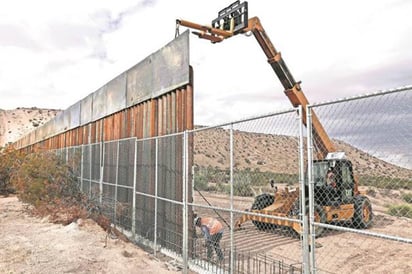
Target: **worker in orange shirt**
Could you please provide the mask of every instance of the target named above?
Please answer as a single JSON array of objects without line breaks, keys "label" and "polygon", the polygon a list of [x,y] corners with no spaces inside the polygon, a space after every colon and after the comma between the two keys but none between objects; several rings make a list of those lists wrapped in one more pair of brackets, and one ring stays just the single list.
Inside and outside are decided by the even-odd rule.
[{"label": "worker in orange shirt", "polygon": [[207,250],[207,257],[209,261],[212,256],[213,249],[214,249],[219,260],[220,261],[224,260],[224,256],[220,246],[220,241],[222,237],[223,233],[223,226],[221,222],[215,218],[211,217],[200,217],[196,216],[194,220],[194,225],[200,228],[205,239]]}]

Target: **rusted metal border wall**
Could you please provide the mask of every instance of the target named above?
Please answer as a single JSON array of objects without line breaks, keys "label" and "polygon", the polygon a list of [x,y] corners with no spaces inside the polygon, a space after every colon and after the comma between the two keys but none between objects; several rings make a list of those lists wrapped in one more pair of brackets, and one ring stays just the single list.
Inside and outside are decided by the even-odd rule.
[{"label": "rusted metal border wall", "polygon": [[[24,142],[28,139],[22,139],[17,142],[17,147],[25,149],[29,151],[38,150],[48,150],[94,143],[121,139],[131,137],[144,138],[164,135],[182,131],[193,128],[193,93],[192,84],[188,85],[170,92],[157,98],[146,101],[115,113],[98,120],[79,127],[74,128],[53,136],[32,144],[24,145]],[[29,138],[32,136],[27,136],[24,138]]]},{"label": "rusted metal border wall", "polygon": [[[187,31],[162,48],[83,99],[62,112],[52,120],[19,140],[14,144],[16,148],[30,152],[42,150],[56,150],[81,146],[80,164],[82,172],[86,171],[84,179],[81,175],[80,186],[85,193],[92,197],[104,196],[115,200],[123,199],[135,201],[136,209],[142,209],[146,224],[155,224],[154,216],[149,214],[154,207],[154,200],[138,194],[138,190],[142,189],[154,195],[155,178],[153,169],[147,169],[151,158],[145,154],[153,155],[157,148],[154,142],[145,143],[142,147],[137,145],[137,140],[180,132],[193,129],[193,72],[189,64],[189,32]],[[181,254],[182,250],[180,245],[170,244],[167,239],[183,239],[183,212],[180,204],[183,200],[183,138],[174,138],[160,148],[162,168],[173,172],[174,176],[170,176],[159,185],[159,189],[164,189],[170,199],[176,202],[167,205],[167,209],[157,215],[159,224],[167,224],[167,230],[159,241],[161,245]],[[132,136],[133,145],[122,145],[124,162],[125,151],[131,150],[135,157],[127,160],[127,168],[135,171],[135,192],[128,191],[126,197],[117,194],[127,182],[117,176],[118,172],[119,152],[109,143],[116,144]],[[108,160],[118,164],[106,164],[101,160]],[[92,191],[97,184],[97,189],[98,194]],[[136,165],[135,161],[145,164]],[[131,209],[133,204],[127,204]]]},{"label": "rusted metal border wall", "polygon": [[14,144],[16,148],[30,151],[41,149],[46,150],[119,139],[130,137],[144,138],[163,135],[182,131],[193,128],[193,73],[189,64],[189,32],[187,31],[165,46],[128,70],[124,72],[93,93],[69,107],[47,123],[24,136]]}]

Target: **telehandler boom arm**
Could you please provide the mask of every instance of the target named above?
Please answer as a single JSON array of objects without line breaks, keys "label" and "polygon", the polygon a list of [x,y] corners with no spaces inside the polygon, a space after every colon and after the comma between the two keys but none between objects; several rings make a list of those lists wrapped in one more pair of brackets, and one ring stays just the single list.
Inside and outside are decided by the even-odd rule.
[{"label": "telehandler boom arm", "polygon": [[[312,138],[317,158],[312,164],[321,168],[313,168],[317,173],[317,178],[323,178],[332,166],[339,177],[332,190],[328,185],[323,185],[324,180],[320,179],[314,184],[314,201],[313,214],[315,222],[325,223],[335,221],[346,221],[351,220],[355,227],[365,228],[371,225],[372,219],[372,208],[367,197],[360,195],[357,179],[353,174],[351,161],[344,159],[344,154],[337,153],[333,144],[315,113],[312,111]],[[303,124],[307,127],[306,113],[309,102],[300,87],[300,83],[296,82],[285,63],[280,52],[274,47],[260,21],[257,17],[248,18],[247,2],[237,1],[219,12],[217,18],[213,20],[211,26],[205,26],[183,20],[177,20],[176,35],[180,25],[197,30],[194,34],[213,43],[218,43],[233,36],[241,33],[245,34],[252,33],[265,54],[269,63],[283,86],[286,95],[294,107],[301,106],[303,111],[302,120]],[[302,234],[302,223],[284,220],[284,218],[289,217],[302,220],[295,206],[301,194],[299,188],[290,192],[287,187],[284,191],[276,191],[274,195],[266,193],[256,196],[250,212],[280,217],[282,218],[268,218],[247,213],[242,215],[235,223],[235,227],[240,227],[242,223],[250,220],[259,229],[264,229],[273,225],[289,227]],[[309,192],[309,184],[304,184],[304,193]],[[322,234],[322,229],[316,229],[315,236]],[[302,205],[300,212],[307,207]]]},{"label": "telehandler boom arm", "polygon": [[[248,27],[244,29],[244,33],[251,31],[265,54],[269,63],[285,89],[285,93],[294,107],[301,105],[303,110],[302,121],[305,126],[307,125],[306,116],[306,107],[309,103],[298,82],[296,82],[293,76],[290,72],[279,51],[277,51],[271,42],[258,18],[254,17],[250,19],[249,18]],[[316,143],[317,152],[324,159],[328,153],[335,152],[335,148],[315,113],[312,113],[312,119],[313,137]]]},{"label": "telehandler boom arm", "polygon": [[[302,121],[305,126],[307,125],[306,116],[306,107],[309,103],[300,86],[300,82],[296,82],[285,63],[280,52],[276,50],[265,31],[258,17],[247,19],[247,2],[240,3],[237,1],[229,7],[219,12],[219,17],[212,22],[212,26],[207,26],[201,25],[184,20],[176,20],[177,25],[179,25],[200,31],[194,32],[198,37],[209,40],[213,43],[217,43],[240,33],[247,33],[251,32],[254,36],[267,57],[267,61],[275,72],[285,90],[284,92],[294,107],[301,105],[303,110]],[[312,113],[312,124],[314,145],[319,158],[324,159],[328,153],[336,151],[334,146],[315,113]]]}]

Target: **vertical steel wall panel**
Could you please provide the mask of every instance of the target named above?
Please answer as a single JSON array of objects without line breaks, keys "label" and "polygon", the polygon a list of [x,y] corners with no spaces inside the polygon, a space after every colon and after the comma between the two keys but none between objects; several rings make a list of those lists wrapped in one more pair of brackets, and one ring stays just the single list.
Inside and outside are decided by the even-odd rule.
[{"label": "vertical steel wall panel", "polygon": [[[56,134],[60,133],[64,131],[64,111],[56,115],[54,119],[54,134]],[[38,138],[37,135],[36,138]]]},{"label": "vertical steel wall panel", "polygon": [[93,98],[93,94],[90,94],[90,95],[86,97],[80,101],[81,106],[80,115],[80,123],[81,125],[85,125],[91,122],[92,121],[93,111],[92,113]]},{"label": "vertical steel wall panel", "polygon": [[71,129],[76,128],[80,126],[81,105],[81,101],[79,101],[67,109],[67,114],[69,117],[69,121],[68,128]]},{"label": "vertical steel wall panel", "polygon": [[127,106],[132,106],[137,104],[140,102],[147,100],[151,98],[152,89],[153,85],[153,69],[150,56],[130,69],[127,73],[127,93],[126,97],[127,99]]},{"label": "vertical steel wall panel", "polygon": [[128,107],[149,99],[152,98],[158,97],[170,91],[190,83],[189,76],[189,32],[187,31],[181,35],[164,47],[142,61],[127,72],[127,105]]},{"label": "vertical steel wall panel", "polygon": [[106,115],[114,113],[122,110],[126,108],[126,73],[123,73],[118,76],[105,85],[105,93],[104,97],[106,100],[105,104],[106,108]]},{"label": "vertical steel wall panel", "polygon": [[189,47],[189,32],[187,31],[179,36],[172,42],[161,49],[155,54],[152,55],[153,59],[152,59],[154,71],[153,72],[154,84],[152,97],[157,97],[169,91],[180,87],[188,82],[189,72],[189,54],[187,54]]},{"label": "vertical steel wall panel", "polygon": [[107,116],[106,105],[105,90],[105,86],[93,93],[92,106],[92,121],[95,121]]}]

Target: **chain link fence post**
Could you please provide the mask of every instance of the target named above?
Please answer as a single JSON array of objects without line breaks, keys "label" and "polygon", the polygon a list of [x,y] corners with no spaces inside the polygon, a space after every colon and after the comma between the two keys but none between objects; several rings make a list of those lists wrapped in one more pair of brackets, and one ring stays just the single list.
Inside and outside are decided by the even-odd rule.
[{"label": "chain link fence post", "polygon": [[81,145],[81,160],[80,160],[81,162],[80,167],[81,165],[80,174],[80,188],[82,192],[83,190],[83,180],[84,178],[83,174],[84,170],[83,172],[84,165],[83,167],[84,163],[84,149],[85,145]]},{"label": "chain link fence post", "polygon": [[103,185],[104,167],[105,167],[104,162],[105,157],[104,156],[105,150],[105,146],[103,141],[101,141],[99,147],[100,154],[99,161],[100,161],[99,166],[100,170],[99,183],[99,203],[102,204],[103,196]]},{"label": "chain link fence post", "polygon": [[155,199],[154,204],[155,202],[154,217],[154,236],[153,234],[154,240],[154,256],[158,255],[157,254],[157,237],[158,217],[157,219],[158,213],[158,182],[159,162],[159,140],[157,137],[155,140],[155,165],[154,163],[155,171]]},{"label": "chain link fence post", "polygon": [[298,113],[297,122],[299,126],[299,183],[301,192],[300,197],[301,195],[300,204],[301,212],[302,228],[303,232],[301,236],[302,238],[302,254],[303,270],[305,274],[310,273],[310,260],[309,256],[310,256],[308,245],[309,240],[308,237],[309,233],[308,224],[308,217],[306,207],[307,203],[306,202],[308,197],[306,197],[305,192],[306,185],[305,184],[305,172],[304,167],[305,169],[304,158],[304,139],[302,118],[303,115],[302,106],[298,106]]},{"label": "chain link fence post", "polygon": [[233,139],[233,124],[231,124],[230,127],[230,141],[229,143],[230,165],[230,215],[230,265],[229,270],[231,274],[234,273],[234,254],[235,256],[234,250],[235,252],[234,245],[234,216],[233,212],[234,208],[233,201],[234,203],[233,194],[233,175],[234,159],[234,155],[233,146],[234,148]]},{"label": "chain link fence post", "polygon": [[183,211],[183,222],[182,249],[183,269],[183,273],[186,274],[188,273],[188,196],[188,176],[189,166],[188,168],[189,163],[188,158],[189,154],[188,149],[188,133],[186,129],[183,135],[183,153],[182,157],[183,157],[182,177],[183,185],[182,189],[183,193],[182,192],[183,207],[182,205]]},{"label": "chain link fence post", "polygon": [[308,164],[307,172],[309,199],[309,230],[310,236],[308,245],[309,249],[310,257],[310,265],[311,273],[316,273],[315,247],[315,236],[314,213],[314,181],[312,169],[313,169],[313,145],[312,124],[312,120],[311,109],[309,105],[306,107],[307,123],[307,144],[308,150],[307,148],[308,154],[307,158]]},{"label": "chain link fence post", "polygon": [[136,237],[136,193],[137,173],[137,161],[138,145],[137,138],[135,138],[134,141],[134,150],[133,179],[133,183],[132,202],[132,233],[134,240]]}]

